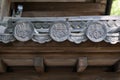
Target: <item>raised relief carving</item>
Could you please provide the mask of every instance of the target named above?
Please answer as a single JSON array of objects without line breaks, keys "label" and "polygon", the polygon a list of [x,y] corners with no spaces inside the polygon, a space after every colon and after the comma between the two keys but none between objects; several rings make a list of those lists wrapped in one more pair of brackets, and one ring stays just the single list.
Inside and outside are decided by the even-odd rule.
[{"label": "raised relief carving", "polygon": [[87,25],[86,27],[86,22],[80,21],[82,22],[72,22],[70,23],[71,27],[71,32],[69,37],[68,40],[77,44],[79,44],[79,43],[87,41],[87,36],[86,38],[85,32]]},{"label": "raised relief carving", "polygon": [[1,24],[0,27],[0,42],[7,43],[15,41],[15,39],[13,35],[14,34],[10,34],[6,32],[7,27],[5,27],[5,26]]},{"label": "raised relief carving", "polygon": [[52,38],[54,40],[58,42],[62,42],[68,39],[70,32],[70,27],[68,23],[66,22],[57,22],[53,23],[53,24],[50,29],[50,35]]},{"label": "raised relief carving", "polygon": [[107,22],[106,21],[107,29],[107,35],[104,41],[107,42],[112,43],[110,44],[115,44],[119,42],[120,42],[120,22],[119,24],[120,21],[119,20],[115,21],[111,21],[111,20]]},{"label": "raised relief carving", "polygon": [[71,33],[69,38],[68,39],[68,40],[77,44],[79,44],[79,43],[87,41],[87,38],[85,34],[83,33]]},{"label": "raised relief carving", "polygon": [[118,33],[108,33],[107,36],[104,41],[109,43],[114,44],[118,43],[120,40],[119,41],[120,37],[120,34]]},{"label": "raised relief carving", "polygon": [[119,31],[120,31],[120,26],[117,25],[119,25],[118,21],[115,21],[111,20],[107,22],[106,21],[107,27],[107,32],[110,33],[115,33]]},{"label": "raised relief carving", "polygon": [[57,17],[55,20],[51,18],[49,19],[48,17],[48,20],[43,18],[8,18],[0,22],[0,42],[7,43],[11,42],[16,40],[24,42],[25,41],[32,40],[35,42],[41,43],[45,43],[50,41],[53,40],[57,42],[62,42],[66,40],[68,40],[71,42],[75,42],[73,43],[79,44],[88,40],[89,39],[94,42],[100,42],[104,40],[104,41],[112,44],[116,44],[116,43],[120,42],[120,19],[119,19],[116,17],[97,17],[93,16],[95,17],[88,17],[68,18],[63,17],[61,21],[57,20],[57,23],[56,21]]},{"label": "raised relief carving", "polygon": [[0,25],[0,34],[4,34],[6,29],[8,28],[2,25]]},{"label": "raised relief carving", "polygon": [[35,32],[32,38],[32,39],[34,42],[43,43],[48,42],[52,40],[49,34],[49,26],[50,26],[48,22],[48,24],[46,23],[35,23]]},{"label": "raised relief carving", "polygon": [[51,41],[51,37],[50,37],[49,33],[44,32],[47,30],[43,29],[39,29],[38,31],[36,30],[35,29],[35,33],[32,38],[32,39],[34,42],[43,43]]},{"label": "raised relief carving", "polygon": [[15,39],[13,35],[11,34],[0,34],[0,42],[7,43],[15,41]]},{"label": "raised relief carving", "polygon": [[94,21],[96,22],[90,22],[88,23],[88,27],[86,31],[86,34],[89,39],[94,42],[98,42],[103,41],[106,37],[107,33],[106,26],[102,23],[98,21]]},{"label": "raised relief carving", "polygon": [[34,34],[32,39],[34,42],[43,43],[51,41],[51,39],[49,35],[50,34],[35,34],[35,36]]},{"label": "raised relief carving", "polygon": [[30,22],[18,21],[16,24],[14,31],[14,35],[17,40],[21,41],[25,42],[23,41],[28,41],[29,40],[33,37],[34,29],[34,25]]}]

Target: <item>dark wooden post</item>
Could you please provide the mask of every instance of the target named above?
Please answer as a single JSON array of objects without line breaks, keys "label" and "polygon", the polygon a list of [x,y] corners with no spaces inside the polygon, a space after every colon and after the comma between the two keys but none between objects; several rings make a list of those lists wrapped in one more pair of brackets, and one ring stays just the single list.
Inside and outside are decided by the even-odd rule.
[{"label": "dark wooden post", "polygon": [[77,66],[77,72],[82,72],[86,69],[88,65],[87,61],[87,57],[81,57],[78,59]]},{"label": "dark wooden post", "polygon": [[107,0],[106,11],[105,10],[105,15],[110,15],[112,4],[113,0]]},{"label": "dark wooden post", "polygon": [[7,67],[6,66],[6,65],[0,57],[0,73],[6,72]]},{"label": "dark wooden post", "polygon": [[114,64],[114,68],[115,72],[120,72],[120,60],[118,61]]},{"label": "dark wooden post", "polygon": [[40,73],[44,72],[44,61],[43,57],[35,57],[34,60],[34,66],[37,72]]}]

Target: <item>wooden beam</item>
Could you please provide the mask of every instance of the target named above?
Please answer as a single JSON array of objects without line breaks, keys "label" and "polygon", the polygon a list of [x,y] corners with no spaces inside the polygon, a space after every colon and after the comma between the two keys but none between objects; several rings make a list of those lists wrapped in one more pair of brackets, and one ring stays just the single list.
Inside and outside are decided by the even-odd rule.
[{"label": "wooden beam", "polygon": [[[28,3],[22,3],[22,4],[24,7],[24,11],[79,11],[83,12],[81,11],[86,12],[90,12],[88,11],[92,12],[96,12],[94,11],[99,12],[100,12],[105,10],[103,6],[102,7],[101,3],[77,3],[73,2],[75,3],[69,3],[71,2],[66,3],[60,2],[62,3],[58,3],[52,2],[54,3],[45,2],[47,3],[42,2],[40,3],[30,2]],[[16,3],[15,5],[16,7],[21,3]],[[32,8],[31,6],[32,4]],[[48,6],[45,6],[46,5]],[[88,9],[90,10],[87,10]]]},{"label": "wooden beam", "polygon": [[[27,3],[22,3],[23,7],[24,5],[24,10],[22,16],[25,17],[49,17],[47,16],[51,17],[55,16],[53,17],[64,16],[78,16],[83,15],[81,16],[85,15],[83,16],[88,15],[100,15],[104,13],[105,11],[105,6],[101,5],[101,3],[80,3],[76,2],[70,3],[72,2],[65,3],[61,2],[61,3],[52,2],[54,3],[45,2],[45,3],[43,2],[39,3],[41,2],[35,3],[37,2],[31,2]],[[19,3],[15,3],[15,4],[17,8],[17,5],[21,4]],[[60,0],[56,0],[58,1]],[[32,4],[32,8],[31,6]],[[45,6],[46,5],[48,6]]]},{"label": "wooden beam", "polygon": [[48,66],[53,66],[51,67],[56,66],[54,67],[59,66],[75,66],[76,62],[76,59],[74,58],[64,58],[60,57],[62,58],[52,57],[50,58],[45,58],[45,65]]},{"label": "wooden beam", "polygon": [[[3,61],[9,66],[42,66],[41,69],[43,69],[44,65],[43,67],[43,63],[42,58],[36,58],[34,61],[31,57],[31,59],[26,57],[22,58],[16,58],[18,57],[14,58],[3,58]],[[53,57],[47,58],[44,59],[44,64],[47,66],[74,66],[76,64],[77,60],[77,58],[71,58],[67,57],[62,59],[62,57],[65,57],[63,56],[59,57],[57,58],[59,59],[54,59],[58,57]],[[92,58],[88,57],[88,65],[91,66],[109,66],[113,65],[117,60],[118,62],[118,58],[106,57],[102,58],[104,57],[99,58],[91,57]]]},{"label": "wooden beam", "polygon": [[77,66],[77,72],[82,72],[87,68],[88,64],[87,57],[81,57],[78,59]]},{"label": "wooden beam", "polygon": [[67,11],[25,11],[27,12],[23,12],[22,17],[49,17],[47,16],[52,17],[54,16],[55,17],[63,16],[61,17],[70,16],[77,16],[82,15],[83,16],[88,15],[86,16],[91,15],[95,15],[93,16],[98,15],[99,15],[103,14],[102,10],[101,12],[96,12],[98,11],[94,12],[96,11],[92,12],[91,11],[89,12],[85,11],[87,12],[82,11],[84,12],[80,11],[73,11],[75,12]]},{"label": "wooden beam", "polygon": [[71,72],[67,73],[63,72],[62,73],[58,72],[50,72],[46,73],[43,75],[42,76],[37,74],[33,72],[26,72],[24,71],[23,73],[19,72],[5,73],[7,74],[0,75],[0,79],[3,80],[120,80],[120,73],[116,73],[102,72],[96,72],[98,71],[94,72],[92,69],[91,72],[85,72],[78,74]]},{"label": "wooden beam", "polygon": [[44,61],[43,57],[35,57],[34,60],[34,65],[36,72],[40,73],[44,72],[45,67],[44,66]]},{"label": "wooden beam", "polygon": [[93,0],[12,0],[12,2],[91,2]]},{"label": "wooden beam", "polygon": [[26,47],[22,46],[24,47],[2,47],[0,50],[0,52],[7,52],[11,53],[9,52],[15,53],[19,52],[20,53],[27,52],[25,53],[30,52],[28,53],[33,52],[37,52],[35,53],[42,52],[71,52],[69,53],[74,52],[110,52],[108,53],[116,52],[120,52],[120,47],[98,47],[100,48],[94,47]]},{"label": "wooden beam", "polygon": [[6,68],[7,68],[5,64],[1,58],[0,59],[0,73],[6,72]]}]

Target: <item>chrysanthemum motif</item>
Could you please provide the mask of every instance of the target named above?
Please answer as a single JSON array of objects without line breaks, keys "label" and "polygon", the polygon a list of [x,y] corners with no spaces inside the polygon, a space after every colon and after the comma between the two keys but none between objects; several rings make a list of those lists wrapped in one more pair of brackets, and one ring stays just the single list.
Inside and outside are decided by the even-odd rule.
[{"label": "chrysanthemum motif", "polygon": [[99,42],[105,39],[105,38],[107,34],[106,26],[103,24],[99,22],[91,22],[88,24],[87,33],[86,31],[87,36],[91,41],[95,42]]},{"label": "chrysanthemum motif", "polygon": [[50,29],[50,35],[52,38],[54,40],[58,42],[60,42],[64,41],[68,39],[70,33],[69,26],[67,23],[63,22],[57,22],[53,24]]},{"label": "chrysanthemum motif", "polygon": [[18,22],[15,27],[14,31],[14,35],[17,40],[22,41],[27,41],[31,39],[33,35],[34,31],[34,27],[32,23],[28,22]]}]

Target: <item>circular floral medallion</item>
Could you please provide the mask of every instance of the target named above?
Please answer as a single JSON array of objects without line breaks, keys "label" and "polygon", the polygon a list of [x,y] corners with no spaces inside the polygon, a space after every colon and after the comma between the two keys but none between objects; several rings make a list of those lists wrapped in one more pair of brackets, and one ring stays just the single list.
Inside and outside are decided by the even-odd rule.
[{"label": "circular floral medallion", "polygon": [[105,39],[105,38],[107,34],[106,26],[100,22],[90,22],[88,25],[87,31],[86,34],[89,39],[94,42],[99,42]]},{"label": "circular floral medallion", "polygon": [[31,39],[33,35],[34,31],[34,27],[32,23],[31,22],[27,22],[19,21],[18,23],[17,21],[14,31],[14,35],[17,40],[25,42],[23,41],[27,41]]},{"label": "circular floral medallion", "polygon": [[70,33],[69,24],[65,22],[57,22],[53,24],[50,29],[50,35],[52,38],[54,40],[58,42],[62,42],[68,39]]}]

